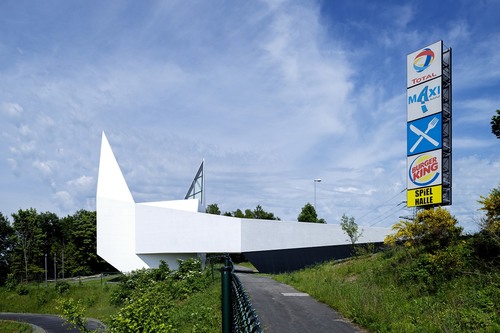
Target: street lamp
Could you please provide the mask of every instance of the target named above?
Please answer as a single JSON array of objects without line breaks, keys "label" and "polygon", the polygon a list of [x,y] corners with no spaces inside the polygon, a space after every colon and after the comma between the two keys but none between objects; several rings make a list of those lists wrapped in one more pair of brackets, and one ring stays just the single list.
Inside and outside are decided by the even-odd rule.
[{"label": "street lamp", "polygon": [[321,181],[321,179],[317,178],[319,179],[315,179],[313,180],[314,182],[314,207],[316,211],[316,183],[322,182]]}]

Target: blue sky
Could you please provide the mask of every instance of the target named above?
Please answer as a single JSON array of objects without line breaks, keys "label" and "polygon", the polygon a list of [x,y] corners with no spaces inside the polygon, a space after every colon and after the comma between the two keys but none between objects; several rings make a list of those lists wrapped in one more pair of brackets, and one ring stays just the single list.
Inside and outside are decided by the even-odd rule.
[{"label": "blue sky", "polygon": [[40,1],[8,0],[0,2],[0,211],[5,215],[30,207],[64,216],[80,209],[94,210],[101,133],[105,131],[136,202],[183,199],[201,160],[205,159],[207,203],[217,203],[223,212],[260,206],[285,220],[295,220],[304,204],[314,201],[314,178],[323,179],[316,188],[318,216],[337,224],[344,212],[362,225],[390,226],[412,211],[405,208],[406,168],[406,55],[442,39],[453,51],[453,204],[449,208],[466,230],[474,230],[482,214],[476,201],[500,183],[500,142],[491,134],[490,119],[500,104],[500,25],[498,21],[500,1],[378,1]]}]

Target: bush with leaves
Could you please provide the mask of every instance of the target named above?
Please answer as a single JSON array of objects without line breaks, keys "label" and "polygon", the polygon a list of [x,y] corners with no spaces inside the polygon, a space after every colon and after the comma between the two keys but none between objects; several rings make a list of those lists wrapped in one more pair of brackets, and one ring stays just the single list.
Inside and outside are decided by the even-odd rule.
[{"label": "bush with leaves", "polygon": [[16,286],[16,290],[17,294],[21,296],[28,295],[30,291],[26,283],[21,283]]},{"label": "bush with leaves", "polygon": [[490,270],[491,268],[500,267],[500,184],[498,187],[491,190],[488,196],[485,197],[481,196],[478,202],[483,205],[480,209],[486,212],[485,216],[480,223],[481,231],[473,238],[475,254],[482,264],[481,270]]},{"label": "bush with leaves", "polygon": [[481,225],[482,230],[498,235],[500,235],[500,184],[498,187],[491,190],[488,196],[485,197],[481,196],[478,202],[484,206],[480,209],[486,212],[486,217],[482,220]]},{"label": "bush with leaves", "polygon": [[202,272],[201,263],[199,259],[189,259],[187,260],[179,260],[179,269],[175,271],[170,270],[167,264],[162,262],[159,268],[138,270],[124,276],[119,288],[112,296],[113,303],[122,306],[118,313],[111,318],[110,328],[111,332],[131,333],[136,332],[171,332],[175,331],[170,320],[170,312],[177,302],[184,300],[195,292],[202,290],[212,281],[208,272]]},{"label": "bush with leaves", "polygon": [[458,239],[463,229],[457,225],[458,221],[445,209],[440,207],[435,209],[427,209],[419,212],[413,221],[401,221],[395,224],[392,228],[396,234],[389,235],[385,238],[384,243],[394,245],[400,242],[405,246],[414,248],[423,247],[427,250],[439,249],[445,247]]},{"label": "bush with leaves", "polygon": [[172,281],[171,290],[172,295],[177,299],[183,299],[195,292],[204,289],[210,281],[208,274],[203,273],[200,260],[191,258],[186,260],[179,260],[179,269],[171,274]]},{"label": "bush with leaves", "polygon": [[86,327],[87,320],[84,314],[86,309],[81,303],[80,301],[75,301],[72,297],[67,299],[60,299],[58,303],[57,309],[62,312],[62,317],[69,323],[70,329],[75,328],[82,332],[87,333],[94,332]]},{"label": "bush with leaves", "polygon": [[176,303],[166,291],[168,286],[165,282],[156,282],[152,285],[144,292],[135,294],[126,300],[124,306],[119,310],[118,314],[112,317],[110,325],[110,332],[130,333],[139,332],[149,332],[154,333],[173,332],[172,326],[169,322],[169,312]]},{"label": "bush with leaves", "polygon": [[424,292],[436,292],[442,284],[451,278],[462,274],[470,268],[473,250],[469,242],[460,238],[462,230],[457,224],[457,220],[444,208],[421,210],[413,221],[401,221],[393,226],[394,234],[387,236],[384,242],[392,246],[402,244],[404,249],[396,250],[397,255],[392,260],[392,267],[397,281],[401,284],[406,284],[419,293]]},{"label": "bush with leaves", "polygon": [[393,272],[394,279],[397,283],[408,288],[407,290],[416,293],[412,296],[416,297],[435,292],[448,281],[452,279],[463,275],[473,270],[474,264],[472,255],[473,251],[470,241],[462,239],[446,247],[429,252],[422,247],[417,248],[397,247],[390,251],[386,251],[384,255],[388,258],[389,269]]},{"label": "bush with leaves", "polygon": [[70,285],[68,282],[64,281],[58,281],[55,285],[55,290],[56,290],[58,294],[62,295],[68,293],[70,290]]},{"label": "bush with leaves", "polygon": [[362,236],[363,230],[359,231],[359,227],[355,221],[354,217],[349,217],[344,214],[346,213],[344,213],[341,218],[341,222],[340,224],[342,229],[348,236],[350,240],[352,245],[354,245],[361,236]]},{"label": "bush with leaves", "polygon": [[144,269],[136,270],[128,274],[121,276],[118,288],[111,294],[111,303],[116,306],[120,306],[124,305],[127,298],[131,297],[133,293],[142,291],[148,289],[150,285],[156,282],[165,280],[171,276],[172,272],[165,261],[161,261],[158,268]]}]

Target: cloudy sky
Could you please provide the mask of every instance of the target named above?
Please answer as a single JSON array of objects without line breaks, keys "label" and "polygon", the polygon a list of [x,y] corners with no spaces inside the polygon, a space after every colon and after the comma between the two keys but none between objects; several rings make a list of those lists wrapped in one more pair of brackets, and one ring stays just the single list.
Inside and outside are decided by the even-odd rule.
[{"label": "cloudy sky", "polygon": [[305,203],[314,203],[314,178],[322,178],[315,188],[318,216],[336,224],[344,212],[362,225],[389,226],[411,212],[406,206],[406,55],[442,39],[453,51],[453,204],[449,208],[467,230],[474,230],[481,215],[477,200],[500,183],[500,141],[491,134],[490,119],[500,107],[500,25],[498,21],[500,1],[367,1],[222,1],[53,1],[3,0],[0,4],[0,210],[7,217],[21,208],[55,212],[62,217],[82,209],[94,210],[101,135],[105,131],[136,202],[183,199],[201,161],[205,159],[206,193],[207,203],[217,203],[223,212],[260,206],[285,220],[295,221]]}]

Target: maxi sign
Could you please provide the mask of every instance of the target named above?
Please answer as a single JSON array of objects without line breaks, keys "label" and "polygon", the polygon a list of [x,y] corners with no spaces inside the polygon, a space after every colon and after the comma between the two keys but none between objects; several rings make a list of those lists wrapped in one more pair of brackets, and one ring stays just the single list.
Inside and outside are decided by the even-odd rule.
[{"label": "maxi sign", "polygon": [[407,194],[407,207],[447,205],[451,204],[451,48],[443,52],[443,42],[439,41],[407,56]]}]

